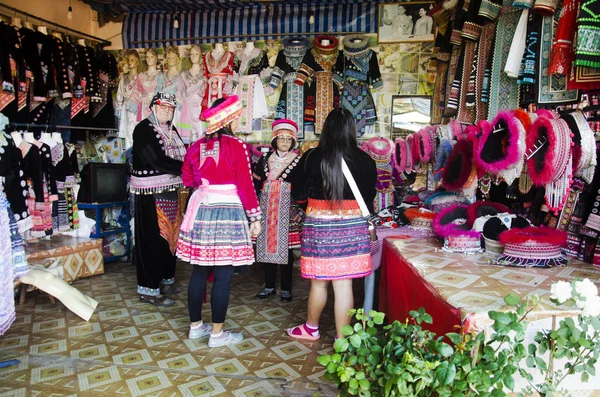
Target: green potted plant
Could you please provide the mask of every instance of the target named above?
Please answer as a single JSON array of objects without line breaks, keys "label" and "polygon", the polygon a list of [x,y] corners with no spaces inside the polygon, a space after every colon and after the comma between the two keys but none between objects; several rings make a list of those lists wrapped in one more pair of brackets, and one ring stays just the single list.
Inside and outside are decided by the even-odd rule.
[{"label": "green potted plant", "polygon": [[[566,283],[570,288],[568,295],[564,284],[552,285],[553,301],[559,305],[572,301],[581,310],[576,323],[571,317],[560,321],[557,329],[537,332],[533,343],[526,345],[527,316],[541,303],[537,295],[523,300],[512,294],[505,297],[506,304],[515,308],[509,312],[488,311],[493,324],[487,333],[461,329],[457,332],[439,336],[422,328],[422,323],[432,323],[432,318],[422,309],[410,312],[410,317],[404,322],[395,321],[384,326],[384,314],[374,311],[365,314],[361,308],[349,312],[358,321],[352,326],[346,326],[342,331],[345,336],[334,343],[334,353],[320,356],[317,360],[328,369],[324,376],[335,383],[341,396],[353,395],[366,396],[434,396],[447,397],[470,396],[505,396],[515,388],[515,376],[519,375],[529,383],[519,395],[530,395],[535,392],[549,397],[559,390],[559,385],[567,375],[580,373],[583,381],[595,374],[595,367],[600,351],[600,299],[589,280]],[[564,369],[556,370],[553,363],[555,359],[567,359]],[[531,373],[532,369],[539,371],[543,381],[536,383]]]}]

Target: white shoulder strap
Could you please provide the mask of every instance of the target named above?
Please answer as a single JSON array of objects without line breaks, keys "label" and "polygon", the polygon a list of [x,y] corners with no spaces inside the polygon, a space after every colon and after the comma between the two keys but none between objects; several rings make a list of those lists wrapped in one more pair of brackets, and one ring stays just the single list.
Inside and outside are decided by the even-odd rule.
[{"label": "white shoulder strap", "polygon": [[353,177],[347,164],[342,157],[342,170],[345,177],[350,187],[362,213],[364,217],[369,217],[370,213],[366,204]]}]

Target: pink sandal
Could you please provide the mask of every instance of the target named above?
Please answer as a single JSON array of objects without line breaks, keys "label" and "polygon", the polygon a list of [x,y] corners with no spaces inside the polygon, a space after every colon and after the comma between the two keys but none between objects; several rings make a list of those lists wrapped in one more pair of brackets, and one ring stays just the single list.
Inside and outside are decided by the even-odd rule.
[{"label": "pink sandal", "polygon": [[312,335],[306,330],[305,325],[306,324],[301,324],[292,328],[288,328],[286,331],[289,336],[296,339],[307,340],[317,340],[320,338],[320,334],[316,335]]}]

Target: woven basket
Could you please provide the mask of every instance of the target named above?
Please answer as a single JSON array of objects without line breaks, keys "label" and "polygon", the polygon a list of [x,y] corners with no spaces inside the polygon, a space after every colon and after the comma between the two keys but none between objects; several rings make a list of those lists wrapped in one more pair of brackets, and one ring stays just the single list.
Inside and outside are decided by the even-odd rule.
[{"label": "woven basket", "polygon": [[495,240],[489,239],[484,236],[485,247],[486,253],[488,253],[492,254],[499,255],[503,254],[504,250],[504,245],[500,243],[501,242]]}]

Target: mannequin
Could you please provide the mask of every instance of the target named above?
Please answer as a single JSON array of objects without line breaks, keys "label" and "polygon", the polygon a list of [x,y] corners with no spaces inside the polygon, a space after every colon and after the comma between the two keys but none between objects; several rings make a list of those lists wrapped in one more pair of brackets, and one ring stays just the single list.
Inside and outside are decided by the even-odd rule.
[{"label": "mannequin", "polygon": [[84,39],[78,39],[77,41],[79,45],[84,46],[86,46],[86,43]]},{"label": "mannequin", "polygon": [[167,69],[163,77],[163,91],[172,94],[176,94],[177,88],[177,80],[181,73],[180,68],[180,60],[179,53],[176,47],[169,47],[166,52],[166,57]]},{"label": "mannequin", "polygon": [[147,71],[138,74],[136,78],[131,97],[130,103],[126,108],[131,112],[136,113],[136,121],[138,122],[146,118],[150,115],[150,110],[149,105],[155,93],[163,90],[163,78],[158,67],[158,56],[155,49],[149,48],[146,53],[146,62],[148,67]]},{"label": "mannequin", "polygon": [[38,26],[37,30],[42,33],[46,35],[48,34],[47,29],[45,26]]},{"label": "mannequin", "polygon": [[62,144],[63,144],[62,135],[60,132],[55,132],[51,133],[52,140],[57,143]]},{"label": "mannequin", "polygon": [[63,266],[59,262],[57,267],[55,262],[50,269],[39,266],[33,266],[28,274],[20,277],[21,283],[32,285],[58,299],[71,311],[86,321],[89,321],[95,309],[98,305],[98,302],[92,298],[85,295],[75,288],[64,281],[60,275],[60,270],[59,266]]},{"label": "mannequin", "polygon": [[190,50],[190,54],[189,58],[192,65],[189,70],[183,72],[179,81],[177,94],[176,95],[182,103],[180,116],[177,127],[184,143],[192,143],[201,138],[204,134],[204,128],[203,124],[200,120],[200,110],[203,96],[206,90],[206,82],[203,77],[202,71],[203,67],[202,60],[203,62],[202,53],[199,45],[193,45]]},{"label": "mannequin", "polygon": [[39,141],[44,143],[51,147],[52,148],[57,145],[57,142],[56,141],[52,139],[51,133],[46,132],[42,132],[44,133],[41,133],[41,137]]},{"label": "mannequin", "polygon": [[34,30],[34,29],[33,25],[29,22],[27,21],[23,21],[22,24],[23,27],[28,29],[30,30]]},{"label": "mannequin", "polygon": [[51,35],[57,38],[62,41],[63,39],[61,33],[57,32],[52,32],[52,34]]},{"label": "mannequin", "polygon": [[23,141],[23,137],[21,132],[20,132],[15,131],[10,134],[16,146],[19,147],[20,145]]},{"label": "mannequin", "polygon": [[[120,120],[119,127],[119,137],[125,138],[125,149],[130,148],[133,143],[132,135],[136,124],[136,114],[127,109],[127,105],[131,100],[132,93],[138,72],[138,68],[140,61],[139,53],[134,50],[128,50],[126,57],[127,62],[124,66],[123,74],[120,77],[116,98],[117,102],[116,110]],[[125,74],[125,67],[127,71]]]},{"label": "mannequin", "polygon": [[35,142],[35,138],[33,133],[31,132],[24,132],[23,135],[23,140],[28,143],[33,143]]},{"label": "mannequin", "polygon": [[214,60],[218,60],[223,56],[224,52],[225,52],[222,44],[220,43],[216,43],[214,48],[211,52],[211,56],[212,56]]},{"label": "mannequin", "polygon": [[17,17],[13,17],[11,20],[11,25],[16,26],[14,27],[20,28],[22,27],[21,20],[21,19]]},{"label": "mannequin", "polygon": [[254,43],[252,42],[247,42],[245,47],[244,52],[246,55],[250,55],[250,54],[255,48]]}]

